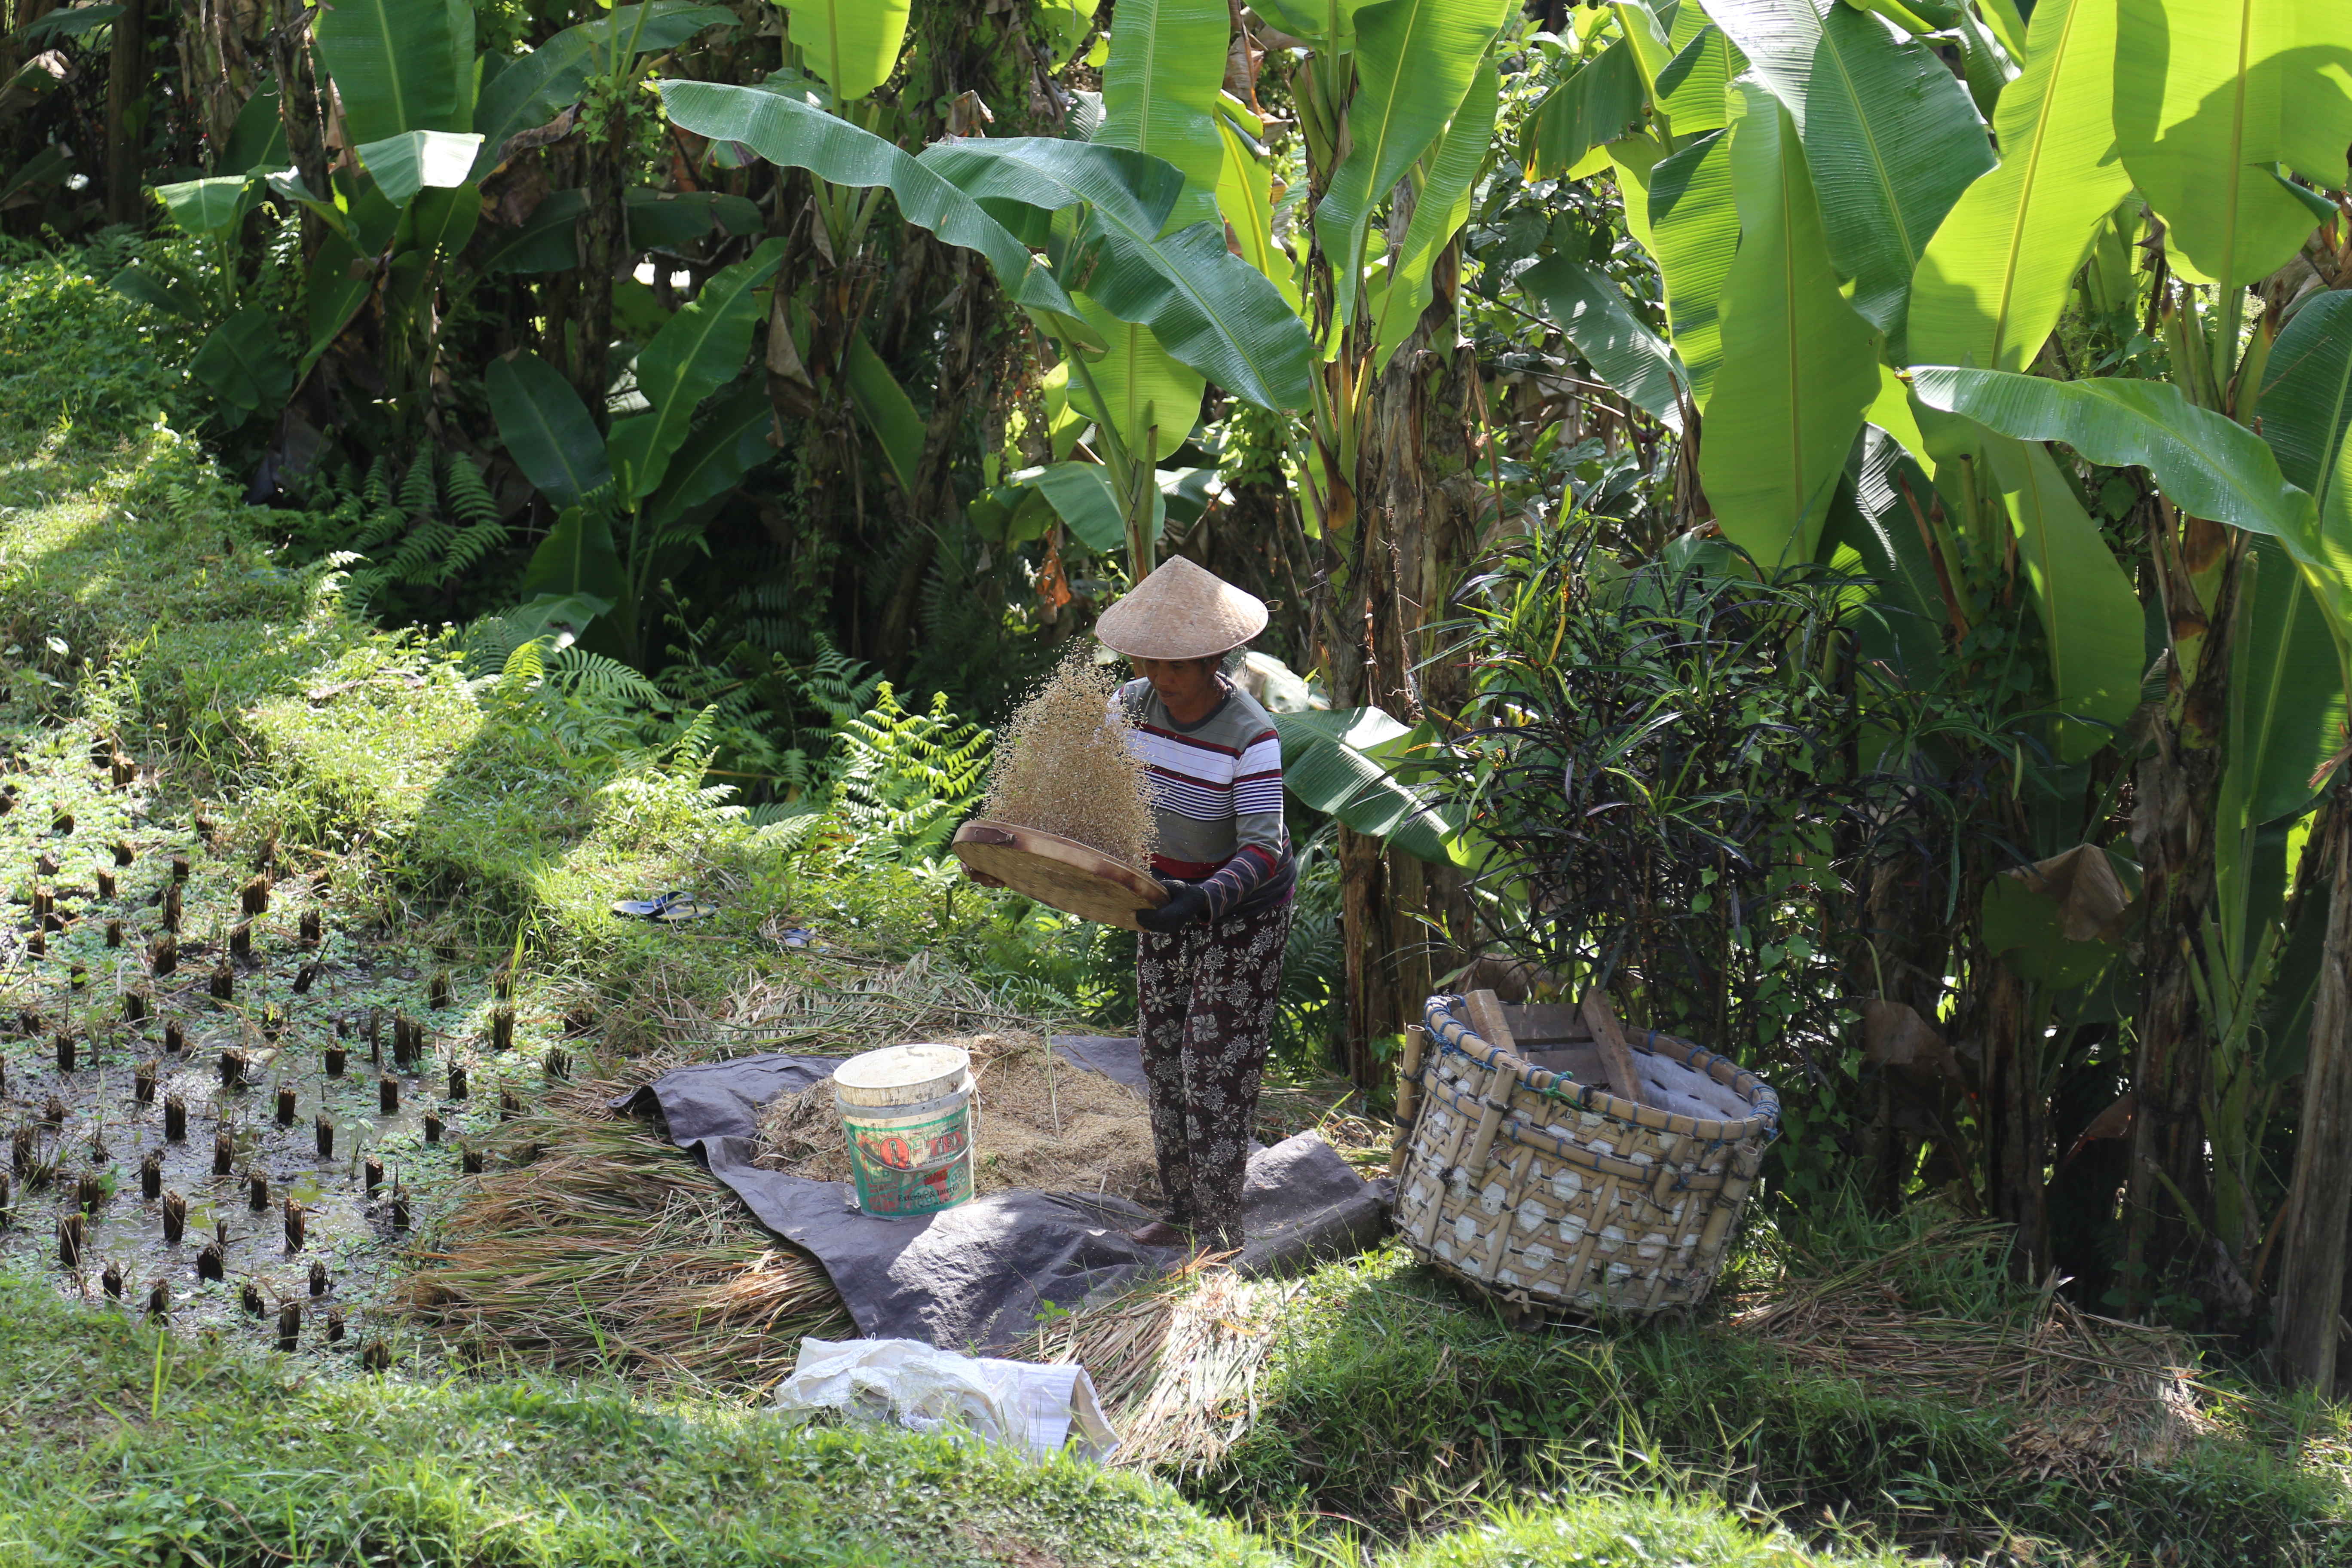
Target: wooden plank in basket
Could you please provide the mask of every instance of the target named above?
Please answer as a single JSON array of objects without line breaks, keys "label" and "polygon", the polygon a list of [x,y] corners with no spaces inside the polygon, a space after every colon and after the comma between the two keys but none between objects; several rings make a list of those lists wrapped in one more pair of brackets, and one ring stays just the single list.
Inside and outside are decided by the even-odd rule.
[{"label": "wooden plank in basket", "polygon": [[1034,900],[1091,921],[1139,931],[1134,916],[1139,910],[1165,905],[1170,894],[1156,879],[1074,840],[1007,823],[976,819],[965,823],[954,837],[950,848],[967,864]]}]

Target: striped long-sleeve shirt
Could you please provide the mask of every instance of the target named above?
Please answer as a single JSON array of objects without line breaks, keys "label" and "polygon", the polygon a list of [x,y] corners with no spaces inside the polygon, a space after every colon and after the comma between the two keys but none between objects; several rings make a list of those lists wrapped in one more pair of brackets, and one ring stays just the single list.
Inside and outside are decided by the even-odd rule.
[{"label": "striped long-sleeve shirt", "polygon": [[1290,898],[1297,872],[1284,817],[1280,742],[1273,721],[1253,698],[1228,684],[1219,706],[1190,726],[1176,724],[1147,679],[1135,679],[1120,688],[1119,699],[1134,726],[1131,742],[1151,773],[1159,836],[1152,868],[1160,875],[1199,884],[1209,898],[1211,920],[1271,907]]}]

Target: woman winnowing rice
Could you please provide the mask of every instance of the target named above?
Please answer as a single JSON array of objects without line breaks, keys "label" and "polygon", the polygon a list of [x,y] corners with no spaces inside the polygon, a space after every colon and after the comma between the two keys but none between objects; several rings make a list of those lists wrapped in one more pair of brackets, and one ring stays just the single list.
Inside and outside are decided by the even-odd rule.
[{"label": "woman winnowing rice", "polygon": [[[1150,778],[1157,835],[1151,870],[1171,894],[1162,908],[1137,911],[1139,1026],[1160,1185],[1169,1213],[1133,1235],[1145,1245],[1231,1250],[1243,1245],[1241,1202],[1246,1157],[1282,971],[1296,869],[1284,818],[1279,738],[1265,710],[1221,674],[1223,658],[1262,631],[1268,616],[1263,602],[1179,557],[1161,565],[1100,617],[1096,635],[1139,672],[1117,693]],[[1003,885],[975,867],[966,870],[976,882]]]},{"label": "woman winnowing rice", "polygon": [[1148,1246],[1199,1245],[1219,1252],[1241,1247],[1244,1172],[1281,975],[1296,869],[1284,818],[1280,743],[1267,711],[1220,673],[1223,658],[1265,629],[1265,605],[1188,561],[1171,558],[1101,616],[1095,635],[1130,660],[1139,675],[1118,694],[1133,725],[1132,742],[1150,768],[1158,832],[1151,869],[1172,895],[1161,909],[1139,911],[1139,1026],[1166,1217],[1134,1234]]}]

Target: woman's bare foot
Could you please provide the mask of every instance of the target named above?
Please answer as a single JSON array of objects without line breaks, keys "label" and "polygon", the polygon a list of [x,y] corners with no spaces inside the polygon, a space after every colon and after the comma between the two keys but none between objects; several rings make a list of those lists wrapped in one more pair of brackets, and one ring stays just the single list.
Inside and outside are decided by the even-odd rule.
[{"label": "woman's bare foot", "polygon": [[1140,1245],[1162,1248],[1189,1247],[1191,1238],[1184,1231],[1164,1220],[1159,1220],[1129,1233],[1130,1238]]}]

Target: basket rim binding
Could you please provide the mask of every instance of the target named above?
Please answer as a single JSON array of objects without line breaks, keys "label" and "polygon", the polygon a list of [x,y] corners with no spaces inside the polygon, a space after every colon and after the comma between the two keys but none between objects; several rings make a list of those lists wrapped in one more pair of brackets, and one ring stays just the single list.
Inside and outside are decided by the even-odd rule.
[{"label": "basket rim binding", "polygon": [[[1685,1138],[1733,1144],[1760,1135],[1769,1142],[1779,1136],[1780,1108],[1777,1093],[1769,1083],[1719,1054],[1657,1029],[1644,1030],[1639,1040],[1628,1030],[1627,1045],[1649,1054],[1680,1060],[1685,1067],[1705,1073],[1748,1101],[1755,1114],[1735,1121],[1703,1119],[1646,1106],[1528,1062],[1515,1053],[1484,1039],[1460,1015],[1467,1004],[1460,994],[1439,994],[1426,999],[1423,1024],[1441,1053],[1460,1054],[1490,1068],[1507,1066],[1524,1086],[1549,1098],[1617,1120]],[[1676,1051],[1659,1050],[1660,1044],[1677,1047]]]}]

